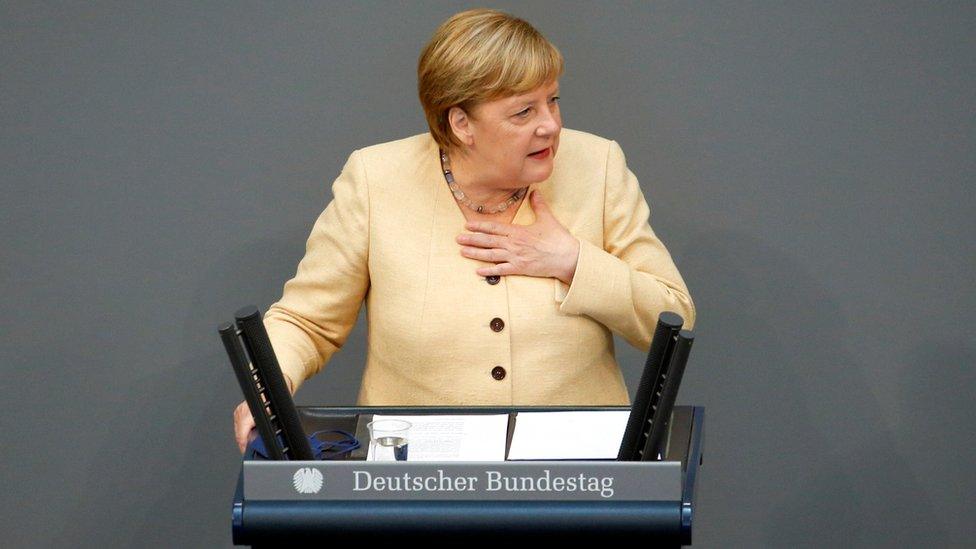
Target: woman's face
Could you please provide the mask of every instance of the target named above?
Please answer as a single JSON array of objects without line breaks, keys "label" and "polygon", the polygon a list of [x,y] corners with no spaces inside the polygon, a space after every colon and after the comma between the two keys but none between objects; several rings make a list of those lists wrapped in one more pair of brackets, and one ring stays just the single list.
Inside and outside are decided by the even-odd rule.
[{"label": "woman's face", "polygon": [[[557,80],[522,95],[511,96],[479,104],[462,128],[466,128],[467,144],[465,158],[480,174],[480,179],[500,188],[518,188],[547,179],[552,172],[554,157],[558,149],[562,121],[558,103],[559,85]],[[530,154],[545,149],[541,155]]]}]

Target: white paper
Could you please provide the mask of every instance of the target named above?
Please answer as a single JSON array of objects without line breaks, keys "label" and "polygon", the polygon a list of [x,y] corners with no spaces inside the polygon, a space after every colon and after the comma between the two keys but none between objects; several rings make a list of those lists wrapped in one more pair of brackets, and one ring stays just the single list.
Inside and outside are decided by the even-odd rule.
[{"label": "white paper", "polygon": [[516,418],[513,437],[508,456],[508,460],[581,459],[616,459],[630,414],[629,410],[537,412],[519,412]]},{"label": "white paper", "polygon": [[[509,418],[507,414],[486,415],[375,415],[373,420],[386,419],[398,419],[407,421],[412,424],[409,434],[407,462],[438,461],[504,461]],[[372,452],[368,451],[367,460],[372,461]]]}]

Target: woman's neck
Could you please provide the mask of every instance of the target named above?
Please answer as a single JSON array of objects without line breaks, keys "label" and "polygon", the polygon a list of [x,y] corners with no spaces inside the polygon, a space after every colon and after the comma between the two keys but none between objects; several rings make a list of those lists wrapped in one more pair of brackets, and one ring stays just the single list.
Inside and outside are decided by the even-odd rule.
[{"label": "woman's neck", "polygon": [[454,180],[469,199],[475,204],[491,207],[504,202],[525,185],[519,186],[509,186],[501,184],[496,180],[491,180],[490,169],[479,169],[478,165],[469,158],[462,156],[458,152],[449,153],[449,160]]}]

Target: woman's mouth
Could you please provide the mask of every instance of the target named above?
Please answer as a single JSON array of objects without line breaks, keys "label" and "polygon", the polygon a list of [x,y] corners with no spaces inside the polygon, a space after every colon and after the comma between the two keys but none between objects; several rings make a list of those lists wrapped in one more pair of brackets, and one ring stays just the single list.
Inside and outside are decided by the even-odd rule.
[{"label": "woman's mouth", "polygon": [[533,153],[527,156],[530,158],[537,159],[539,160],[547,158],[550,154],[551,150],[551,146],[545,149],[536,153]]}]

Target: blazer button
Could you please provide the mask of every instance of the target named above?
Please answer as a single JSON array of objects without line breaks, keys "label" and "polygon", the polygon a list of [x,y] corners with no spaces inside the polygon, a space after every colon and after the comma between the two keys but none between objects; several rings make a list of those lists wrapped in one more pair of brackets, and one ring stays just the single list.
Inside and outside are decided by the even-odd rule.
[{"label": "blazer button", "polygon": [[496,275],[493,275],[486,277],[486,282],[491,285],[496,285],[500,280],[500,276]]},{"label": "blazer button", "polygon": [[502,319],[496,317],[491,320],[490,325],[491,329],[496,332],[501,332],[504,328],[504,323]]},{"label": "blazer button", "polygon": [[505,378],[506,372],[504,368],[500,366],[497,366],[492,369],[491,373],[492,377],[496,380],[501,380]]}]

